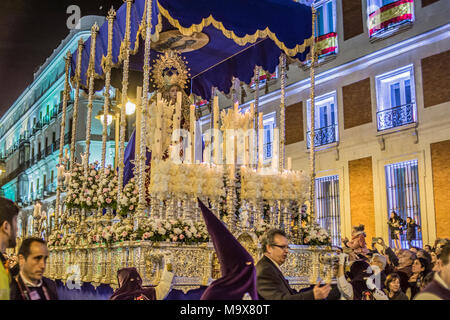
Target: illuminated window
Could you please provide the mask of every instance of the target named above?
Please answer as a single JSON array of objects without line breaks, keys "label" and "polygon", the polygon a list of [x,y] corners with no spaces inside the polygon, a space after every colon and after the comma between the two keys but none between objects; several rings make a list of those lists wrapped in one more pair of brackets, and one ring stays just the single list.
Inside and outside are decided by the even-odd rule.
[{"label": "illuminated window", "polygon": [[[413,160],[385,166],[386,184],[388,219],[391,212],[394,211],[405,221],[408,216],[415,221],[417,225],[421,225],[419,185],[418,162],[417,160]],[[422,235],[416,227],[415,241],[412,241],[413,246],[422,247]],[[400,235],[401,244],[403,248],[407,248],[406,232]],[[391,240],[391,247],[392,245],[392,238]]]},{"label": "illuminated window", "polygon": [[341,242],[340,225],[340,214],[339,191],[339,178],[336,174],[335,176],[330,176],[318,178],[315,180],[316,186],[316,203],[317,223],[323,228],[327,230],[331,237],[332,245],[340,246]]},{"label": "illuminated window", "polygon": [[[338,141],[338,131],[336,93],[335,91],[330,93],[320,96],[315,99],[315,134],[314,143],[316,147],[333,143]],[[311,102],[309,99],[307,102],[307,147],[310,148],[310,133],[311,129],[310,120],[310,114]]]},{"label": "illuminated window", "polygon": [[414,77],[413,64],[381,75],[376,77],[377,103],[377,123],[378,131],[380,131],[416,122],[417,114],[416,116],[415,96]]},{"label": "illuminated window", "polygon": [[336,7],[335,0],[323,0],[319,1],[315,1],[314,5],[316,9],[317,15],[317,24],[315,33],[316,39],[316,48],[320,59],[330,55],[337,54],[338,45],[336,29]]}]

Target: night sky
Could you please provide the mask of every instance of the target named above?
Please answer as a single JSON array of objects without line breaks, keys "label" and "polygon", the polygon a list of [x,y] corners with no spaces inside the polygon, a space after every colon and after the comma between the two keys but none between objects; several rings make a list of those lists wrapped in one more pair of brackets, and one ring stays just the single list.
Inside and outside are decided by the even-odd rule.
[{"label": "night sky", "polygon": [[116,10],[123,4],[123,0],[0,0],[0,118],[33,80],[33,75],[57,47],[70,31],[66,26],[66,22],[70,15],[65,12],[70,5],[78,5],[81,10],[81,15],[101,15],[105,16],[112,5]]}]

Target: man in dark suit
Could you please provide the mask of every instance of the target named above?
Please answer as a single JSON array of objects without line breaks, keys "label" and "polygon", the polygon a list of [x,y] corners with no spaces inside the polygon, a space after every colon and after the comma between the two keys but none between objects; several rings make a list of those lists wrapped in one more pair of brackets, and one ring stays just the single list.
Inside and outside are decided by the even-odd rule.
[{"label": "man in dark suit", "polygon": [[273,229],[269,230],[262,241],[262,248],[264,255],[256,265],[257,277],[257,290],[260,299],[269,300],[319,300],[327,298],[331,288],[329,284],[321,287],[319,283],[311,290],[298,292],[290,287],[288,282],[283,275],[280,267],[286,260],[289,248],[286,234],[281,230]]},{"label": "man in dark suit", "polygon": [[24,240],[21,245],[18,254],[20,270],[18,275],[14,277],[11,286],[11,300],[58,300],[57,292],[55,283],[50,279],[43,277],[45,271],[47,259],[49,254],[46,243],[43,239],[31,237]]}]

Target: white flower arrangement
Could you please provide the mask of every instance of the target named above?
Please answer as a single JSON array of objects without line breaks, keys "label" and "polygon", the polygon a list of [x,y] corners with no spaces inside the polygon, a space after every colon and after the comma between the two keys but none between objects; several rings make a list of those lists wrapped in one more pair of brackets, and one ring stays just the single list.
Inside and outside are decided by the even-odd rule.
[{"label": "white flower arrangement", "polygon": [[99,179],[97,189],[97,197],[93,199],[97,201],[97,207],[100,208],[107,208],[107,207],[115,209],[117,208],[117,203],[118,183],[118,179],[116,170],[112,169],[110,164],[107,168],[101,168],[98,172]]},{"label": "white flower arrangement", "polygon": [[302,226],[301,231],[302,235],[302,244],[307,245],[329,245],[330,243],[330,236],[326,230],[322,228],[316,223],[315,223],[311,225]]},{"label": "white flower arrangement", "polygon": [[241,198],[248,201],[255,202],[263,199],[272,202],[270,201],[281,200],[279,201],[290,200],[297,201],[297,203],[302,203],[307,199],[309,192],[309,180],[307,175],[301,171],[289,171],[285,170],[282,174],[268,174],[264,171],[258,172],[257,171],[247,167],[242,167],[241,170],[242,181]]},{"label": "white flower arrangement", "polygon": [[123,191],[121,199],[121,208],[120,213],[122,216],[126,216],[128,214],[132,214],[136,212],[136,209],[138,205],[139,195],[138,185],[137,184],[135,178],[131,178],[125,186],[123,190]]},{"label": "white flower arrangement", "polygon": [[47,243],[49,247],[57,247],[61,245],[62,245],[61,241],[63,237],[62,233],[58,230],[54,230],[49,236]]},{"label": "white flower arrangement", "polygon": [[134,238],[137,240],[159,242],[173,242],[189,244],[200,243],[209,241],[209,236],[205,224],[200,222],[194,222],[190,220],[172,219],[167,221],[163,221],[158,219],[151,219],[142,225],[135,232]]},{"label": "white flower arrangement", "polygon": [[84,174],[83,170],[82,165],[78,163],[74,163],[71,176],[69,183],[67,192],[65,200],[65,203],[68,208],[81,208],[81,204],[80,197],[84,179]]},{"label": "white flower arrangement", "polygon": [[149,193],[157,196],[161,200],[165,200],[171,195],[182,198],[186,196],[195,197],[202,195],[207,196],[212,199],[217,199],[225,195],[223,180],[223,169],[217,166],[206,164],[177,164],[169,160],[165,161],[159,160],[154,160],[151,166],[151,182],[149,188]]}]

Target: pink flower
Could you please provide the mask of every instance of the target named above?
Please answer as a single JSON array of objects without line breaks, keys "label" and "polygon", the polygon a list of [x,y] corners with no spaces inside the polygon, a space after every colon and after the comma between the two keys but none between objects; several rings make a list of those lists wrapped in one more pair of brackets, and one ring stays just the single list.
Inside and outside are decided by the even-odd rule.
[{"label": "pink flower", "polygon": [[108,169],[105,170],[105,175],[109,175],[110,174],[110,170]]},{"label": "pink flower", "polygon": [[98,180],[99,178],[98,174],[97,176],[96,174],[95,179]]},{"label": "pink flower", "polygon": [[135,195],[139,192],[136,190],[134,190],[133,193]]},{"label": "pink flower", "polygon": [[109,192],[109,189],[108,188],[104,188],[103,191],[104,193]]},{"label": "pink flower", "polygon": [[91,197],[89,197],[88,196],[87,201],[91,201]]},{"label": "pink flower", "polygon": [[130,205],[129,210],[133,210],[134,209],[134,205]]},{"label": "pink flower", "polygon": [[112,201],[112,199],[108,198],[107,197],[106,201],[109,205]]},{"label": "pink flower", "polygon": [[180,240],[184,239],[185,238],[183,234],[180,234],[179,236]]},{"label": "pink flower", "polygon": [[127,233],[129,232],[123,231],[121,235],[123,236],[121,237],[125,237],[129,234]]},{"label": "pink flower", "polygon": [[177,236],[173,236],[172,239],[172,241],[177,241],[178,237]]}]

